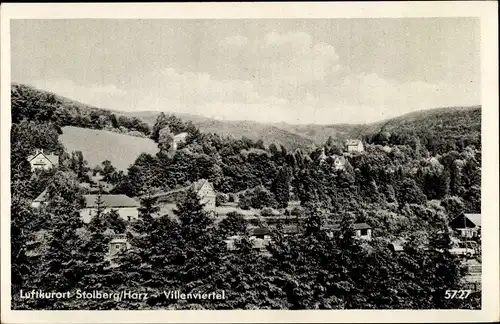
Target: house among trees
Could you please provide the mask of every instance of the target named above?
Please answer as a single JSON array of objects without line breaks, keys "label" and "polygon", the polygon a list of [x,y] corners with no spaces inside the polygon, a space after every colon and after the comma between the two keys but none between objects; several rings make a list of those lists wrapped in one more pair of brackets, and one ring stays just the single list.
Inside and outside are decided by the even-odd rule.
[{"label": "house among trees", "polygon": [[200,203],[204,204],[204,210],[211,213],[215,213],[216,207],[216,193],[212,185],[207,179],[202,179],[197,181],[189,186],[173,190],[166,192],[162,192],[152,195],[151,198],[156,198],[161,209],[167,213],[171,213],[175,206],[177,202],[181,201],[186,194],[187,190],[192,189],[195,191],[200,201]]},{"label": "house among trees", "polygon": [[[354,238],[368,240],[372,240],[372,227],[365,223],[353,223],[352,227],[354,231]],[[334,232],[340,231],[341,227],[339,223],[333,224],[326,224],[322,226],[322,230],[326,231],[331,238]],[[292,234],[297,234],[301,232],[301,228],[295,225],[289,225],[284,227],[284,232],[289,235]]]},{"label": "house among trees", "polygon": [[364,146],[362,141],[357,139],[350,139],[346,141],[347,152],[349,153],[362,152],[364,151]]},{"label": "house among trees", "polygon": [[126,250],[130,248],[130,244],[127,239],[125,234],[111,234],[111,239],[109,243],[109,248],[108,255],[109,257],[113,257],[120,253],[121,252]]},{"label": "house among trees", "polygon": [[99,207],[102,213],[108,212],[112,210],[116,210],[121,218],[127,221],[138,219],[138,209],[140,205],[137,201],[125,195],[110,195],[104,194],[100,196],[100,207],[99,204],[99,195],[84,195],[85,203],[85,207],[79,211],[84,222],[90,222],[91,218],[97,214]]},{"label": "house among trees", "polygon": [[481,235],[481,214],[463,214],[453,219],[450,223],[450,227],[459,232],[462,237],[466,238],[477,237]]},{"label": "house among trees", "polygon": [[320,163],[325,163],[329,158],[332,161],[334,166],[335,170],[344,170],[346,165],[347,161],[345,157],[334,154],[328,157],[325,153],[325,150],[323,146],[321,153],[319,157]]},{"label": "house among trees", "polygon": [[34,152],[34,154],[28,156],[28,160],[31,166],[31,170],[33,171],[37,169],[41,169],[46,170],[57,167],[59,163],[59,156],[57,155],[52,154],[48,154],[41,149],[39,149]]},{"label": "house among trees", "polygon": [[184,133],[181,133],[174,135],[172,145],[172,150],[175,151],[176,151],[179,145],[179,144],[187,142],[186,141],[186,137],[187,139],[188,133],[186,132],[182,132]]},{"label": "house among trees", "polygon": [[347,162],[346,158],[343,156],[336,155],[332,155],[331,157],[333,161],[334,167],[337,170],[344,170],[346,166]]},{"label": "house among trees", "polygon": [[36,197],[31,204],[32,209],[33,208],[37,208],[40,207],[43,202],[44,204],[47,196],[47,191],[46,189]]},{"label": "house among trees", "polygon": [[[252,247],[257,250],[264,250],[271,243],[271,229],[266,227],[254,227],[250,229],[250,239],[252,243]],[[365,223],[353,223],[354,236],[353,237],[357,239],[368,240],[372,240],[372,227]],[[304,229],[296,225],[285,225],[282,232],[286,235],[295,235],[303,233]],[[231,250],[237,249],[235,243],[242,239],[240,235],[234,235],[229,237],[225,241],[228,249]],[[332,237],[334,232],[338,232],[340,229],[340,224],[330,224],[322,226],[322,230],[327,232],[328,236]]]},{"label": "house among trees", "polygon": [[197,194],[199,199],[200,199],[200,203],[204,204],[204,210],[211,212],[215,212],[216,204],[216,193],[212,185],[209,181],[205,179],[201,179],[196,182],[192,185],[193,189]]},{"label": "house among trees", "polygon": [[[250,229],[250,233],[249,238],[252,244],[252,249],[263,251],[268,246],[271,241],[270,231],[268,228],[260,227],[255,227]],[[234,235],[229,237],[224,241],[226,244],[228,250],[236,250],[236,243],[242,239],[242,236],[238,235]]]},{"label": "house among trees", "polygon": [[[354,233],[354,238],[362,239],[367,240],[371,240],[372,238],[372,227],[369,225],[365,223],[354,223],[352,227],[353,227]],[[340,229],[340,224],[326,224],[328,225],[324,225],[324,229],[329,232],[330,232],[330,235],[333,235],[333,232],[341,230]]]}]

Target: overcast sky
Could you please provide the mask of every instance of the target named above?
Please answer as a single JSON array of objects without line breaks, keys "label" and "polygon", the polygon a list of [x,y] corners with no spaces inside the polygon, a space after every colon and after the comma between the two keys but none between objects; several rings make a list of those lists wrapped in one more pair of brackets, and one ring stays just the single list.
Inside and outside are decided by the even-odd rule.
[{"label": "overcast sky", "polygon": [[30,84],[98,107],[129,111],[161,110],[171,112],[182,112],[229,120],[253,120],[265,122],[312,123],[324,124],[373,122],[417,110],[436,107],[480,104],[480,31],[479,20],[460,18],[404,19],[212,20],[18,20],[11,23],[12,81]]}]

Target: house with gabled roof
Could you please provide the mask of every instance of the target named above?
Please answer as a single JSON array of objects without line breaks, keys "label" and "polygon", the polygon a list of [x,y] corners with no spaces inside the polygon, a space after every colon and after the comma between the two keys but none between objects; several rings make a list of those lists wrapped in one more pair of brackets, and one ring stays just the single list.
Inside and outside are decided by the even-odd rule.
[{"label": "house with gabled roof", "polygon": [[188,190],[193,189],[197,195],[200,201],[200,203],[204,204],[204,210],[211,213],[215,213],[216,207],[216,193],[211,182],[205,179],[201,179],[188,186],[172,190],[165,192],[160,192],[150,196],[153,198],[156,198],[159,204],[161,209],[160,213],[172,214],[172,212],[175,208],[176,204],[180,201],[185,197]]},{"label": "house with gabled roof", "polygon": [[346,166],[347,162],[347,159],[343,156],[334,154],[330,156],[325,155],[325,150],[323,146],[319,158],[320,164],[324,164],[328,159],[332,159],[331,160],[336,171],[337,170],[344,170]]},{"label": "house with gabled roof", "polygon": [[28,156],[28,162],[30,163],[32,171],[39,169],[46,170],[57,167],[59,164],[59,156],[54,154],[49,154],[41,149],[37,149],[34,153]]},{"label": "house with gabled roof", "polygon": [[358,139],[348,139],[346,142],[346,146],[348,154],[349,153],[359,152],[363,152],[364,150],[364,145],[362,141]]},{"label": "house with gabled roof", "polygon": [[45,203],[47,195],[47,189],[46,189],[36,197],[31,204],[32,209],[33,208],[37,208],[41,206],[41,205]]},{"label": "house with gabled roof", "polygon": [[[126,221],[130,221],[138,219],[138,209],[140,206],[139,202],[125,195],[115,195],[101,194],[101,204],[102,212],[105,213],[115,209],[119,216]],[[80,214],[84,222],[89,222],[97,213],[99,207],[98,204],[98,195],[93,194],[91,195],[84,195],[85,206],[80,210]]]},{"label": "house with gabled roof", "polygon": [[333,162],[335,170],[344,170],[346,166],[347,162],[347,160],[344,156],[336,155],[332,155],[331,158]]},{"label": "house with gabled roof", "polygon": [[201,179],[192,184],[193,189],[196,193],[201,202],[204,206],[205,210],[212,212],[215,212],[216,204],[216,193],[212,185],[209,181],[205,179]]},{"label": "house with gabled roof", "polygon": [[463,215],[458,216],[450,222],[450,227],[454,229],[455,231],[459,232],[462,237],[468,238],[473,237],[477,237],[481,235],[481,214],[464,213]]}]

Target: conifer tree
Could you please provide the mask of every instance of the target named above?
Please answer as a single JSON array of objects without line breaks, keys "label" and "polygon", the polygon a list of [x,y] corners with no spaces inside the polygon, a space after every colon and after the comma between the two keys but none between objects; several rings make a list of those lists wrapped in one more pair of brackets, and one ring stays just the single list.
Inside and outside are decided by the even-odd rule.
[{"label": "conifer tree", "polygon": [[275,196],[279,208],[286,208],[288,204],[290,197],[290,190],[291,176],[290,172],[287,167],[281,167],[273,183],[271,191]]}]

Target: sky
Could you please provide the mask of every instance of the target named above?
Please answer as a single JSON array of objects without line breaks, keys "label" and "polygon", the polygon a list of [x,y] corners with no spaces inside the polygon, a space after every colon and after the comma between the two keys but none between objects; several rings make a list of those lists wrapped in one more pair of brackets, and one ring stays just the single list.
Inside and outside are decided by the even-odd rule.
[{"label": "sky", "polygon": [[476,18],[386,18],[382,19],[326,19],[150,20],[84,19],[62,20],[11,20],[11,74],[13,82],[29,84],[94,106],[125,111],[158,111],[187,113],[228,120],[252,120],[260,122],[283,122],[297,124],[369,123],[419,110],[439,107],[480,105],[480,23]]}]

